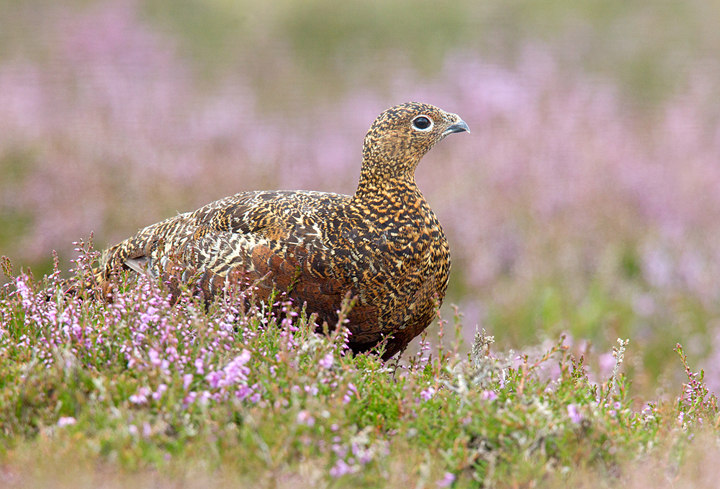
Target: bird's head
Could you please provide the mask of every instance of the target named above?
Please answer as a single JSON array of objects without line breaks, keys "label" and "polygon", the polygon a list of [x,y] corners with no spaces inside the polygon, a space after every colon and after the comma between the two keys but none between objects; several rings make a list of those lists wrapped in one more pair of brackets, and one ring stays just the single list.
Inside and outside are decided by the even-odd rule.
[{"label": "bird's head", "polygon": [[438,142],[451,133],[469,131],[467,124],[456,114],[446,112],[432,105],[416,102],[409,102],[385,110],[373,123],[364,139],[362,177],[375,179],[398,179],[413,178],[415,169],[421,158]]}]

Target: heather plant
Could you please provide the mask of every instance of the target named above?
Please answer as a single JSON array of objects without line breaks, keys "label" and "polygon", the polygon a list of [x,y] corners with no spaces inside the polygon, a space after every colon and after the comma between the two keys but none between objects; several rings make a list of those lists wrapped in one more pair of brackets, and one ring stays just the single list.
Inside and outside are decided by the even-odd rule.
[{"label": "heather plant", "polygon": [[[340,323],[320,335],[312,315],[278,295],[271,306],[253,301],[249,292],[233,288],[209,306],[186,288],[173,305],[165,287],[143,277],[120,280],[111,303],[96,300],[91,268],[98,254],[81,241],[70,294],[58,270],[40,280],[25,272],[14,274],[9,259],[2,266],[10,281],[0,290],[0,435],[3,484],[20,488],[37,481],[38,473],[22,468],[52,466],[43,453],[59,464],[74,464],[81,475],[110,469],[118,480],[155,472],[164,484],[194,483],[223,474],[224,481],[285,487],[292,484],[393,487],[400,482],[440,487],[507,486],[542,483],[551,485],[587,474],[601,475],[619,483],[634,474],[628,465],[653,460],[682,477],[696,437],[716,436],[720,420],[716,398],[707,391],[702,374],[693,374],[680,345],[677,349],[689,380],[674,403],[661,400],[643,405],[629,397],[622,359],[632,344],[622,340],[613,352],[613,373],[593,383],[585,357],[573,355],[567,338],[525,352],[493,352],[493,337],[478,331],[467,355],[462,354],[459,333],[451,346],[442,332],[434,349],[424,334],[418,352],[399,362],[383,363],[375,353],[353,356],[346,346],[348,331]],[[440,333],[449,326],[438,316]],[[462,329],[458,312],[454,327]]]}]

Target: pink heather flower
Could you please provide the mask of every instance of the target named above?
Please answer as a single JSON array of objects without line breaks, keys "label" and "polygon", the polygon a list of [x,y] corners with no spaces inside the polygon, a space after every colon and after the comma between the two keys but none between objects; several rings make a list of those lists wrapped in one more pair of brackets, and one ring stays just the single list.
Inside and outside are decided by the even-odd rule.
[{"label": "pink heather flower", "polygon": [[168,388],[166,384],[160,384],[158,387],[157,391],[152,394],[153,399],[157,401],[161,398],[163,394],[167,389]]},{"label": "pink heather flower", "polygon": [[211,397],[211,393],[210,392],[206,390],[207,391],[203,391],[200,395],[199,401],[202,406],[203,404],[203,406],[208,404]]},{"label": "pink heather flower", "polygon": [[[363,454],[366,450],[357,443],[352,441],[351,446],[351,452],[354,456],[359,457]],[[349,462],[352,463],[354,462]]]},{"label": "pink heather flower", "polygon": [[341,437],[334,437],[334,442],[332,446],[331,447],[332,452],[336,454],[336,456],[340,459],[342,459],[347,455],[348,451],[347,447],[344,446],[340,444],[340,440],[336,440],[336,439]]},{"label": "pink heather flower", "polygon": [[438,488],[445,488],[450,486],[455,480],[455,475],[449,472],[446,472],[443,478],[439,480],[436,484]]},{"label": "pink heather flower", "polygon": [[239,365],[243,365],[248,362],[251,358],[251,352],[244,348],[240,355],[236,357],[234,361],[239,363]]},{"label": "pink heather flower", "polygon": [[247,350],[243,350],[243,352],[229,363],[224,369],[225,377],[223,385],[229,385],[239,383],[247,380],[247,376],[250,372],[249,368],[244,366],[250,359],[252,354]]},{"label": "pink heather flower", "polygon": [[315,386],[305,386],[304,389],[305,392],[313,396],[315,396],[317,395],[319,391],[317,387]]},{"label": "pink heather flower", "polygon": [[571,404],[567,406],[568,415],[573,423],[577,424],[581,422],[583,418],[582,414],[578,411],[577,407],[575,404]]},{"label": "pink heather flower", "polygon": [[161,361],[159,357],[159,353],[155,350],[151,348],[148,352],[150,363],[155,366],[159,366],[161,363]]},{"label": "pink heather flower", "polygon": [[216,388],[220,387],[223,383],[223,373],[219,371],[213,371],[206,375],[205,378],[212,388]]},{"label": "pink heather flower", "polygon": [[333,467],[329,470],[330,475],[336,478],[340,477],[351,472],[352,470],[350,466],[343,460],[339,459]]},{"label": "pink heather flower", "polygon": [[482,399],[485,400],[492,401],[496,399],[497,399],[497,393],[494,391],[490,390],[486,390],[482,392]]},{"label": "pink heather flower", "polygon": [[145,404],[147,401],[147,396],[151,394],[151,390],[147,387],[140,387],[137,392],[129,397],[130,402],[137,404]]},{"label": "pink heather flower", "polygon": [[60,417],[57,423],[57,426],[61,428],[67,426],[76,424],[77,420],[73,417]]},{"label": "pink heather flower", "polygon": [[303,410],[298,413],[296,422],[299,424],[304,424],[310,427],[311,427],[315,424],[315,420],[313,416],[307,411]]},{"label": "pink heather flower", "polygon": [[436,392],[436,389],[432,387],[427,388],[429,389],[424,390],[420,393],[420,397],[425,401],[432,399],[432,398]]},{"label": "pink heather flower", "polygon": [[197,358],[194,362],[194,366],[196,367],[196,372],[201,375],[204,374],[203,362],[201,358]]},{"label": "pink heather flower", "polygon": [[30,289],[22,278],[18,277],[16,281],[16,285],[17,291],[20,295],[22,299],[22,304],[25,309],[29,309],[33,304],[31,297],[31,293]]},{"label": "pink heather flower", "polygon": [[357,390],[353,383],[348,383],[348,388],[343,398],[342,402],[345,404],[349,403],[352,397],[352,395],[356,395],[357,394]]},{"label": "pink heather flower", "polygon": [[358,461],[361,465],[365,465],[372,461],[375,455],[373,451],[371,450],[365,450],[363,451],[362,451]]},{"label": "pink heather flower", "polygon": [[188,393],[188,394],[183,400],[183,404],[185,408],[194,403],[197,397],[197,393],[193,391],[192,391]]},{"label": "pink heather flower", "polygon": [[184,375],[183,376],[183,384],[184,390],[187,390],[192,382],[193,378],[194,378],[193,374],[186,374]]},{"label": "pink heather flower", "polygon": [[330,352],[326,354],[324,358],[319,361],[320,366],[325,369],[329,369],[332,368],[334,361],[334,357],[332,352]]},{"label": "pink heather flower", "polygon": [[236,392],[236,397],[241,400],[243,400],[252,394],[253,394],[253,389],[250,387],[246,385],[242,385]]}]

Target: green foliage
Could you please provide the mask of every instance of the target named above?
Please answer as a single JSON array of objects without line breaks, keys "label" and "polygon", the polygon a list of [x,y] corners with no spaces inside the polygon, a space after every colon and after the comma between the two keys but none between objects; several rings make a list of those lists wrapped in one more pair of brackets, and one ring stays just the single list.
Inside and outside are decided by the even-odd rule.
[{"label": "green foliage", "polygon": [[[244,300],[233,291],[207,309],[187,291],[178,305],[170,305],[163,290],[146,281],[122,284],[113,304],[102,304],[90,299],[89,265],[95,254],[79,260],[74,296],[61,292],[68,286],[53,275],[39,283],[21,274],[0,290],[0,415],[1,463],[8,464],[28,451],[108,464],[126,475],[153,468],[172,481],[180,467],[203,465],[202,475],[220,469],[267,484],[287,473],[307,482],[375,487],[396,485],[399,472],[417,484],[511,486],[570,478],[586,471],[624,480],[629,462],[671,454],[674,468],[686,463],[696,433],[716,432],[719,420],[717,402],[704,386],[702,374],[693,374],[679,345],[678,352],[689,379],[676,403],[654,402],[639,410],[628,394],[628,384],[620,369],[628,342],[613,350],[615,366],[609,379],[598,379],[583,356],[574,357],[562,336],[556,344],[522,354],[491,352],[493,338],[478,332],[468,358],[459,357],[457,344],[428,356],[429,343],[423,338],[420,352],[400,364],[385,364],[374,354],[354,356],[345,348],[346,330],[339,326],[327,335],[316,334],[314,320],[280,299],[270,310],[260,303],[237,309]],[[40,454],[30,463],[43,464]]]}]

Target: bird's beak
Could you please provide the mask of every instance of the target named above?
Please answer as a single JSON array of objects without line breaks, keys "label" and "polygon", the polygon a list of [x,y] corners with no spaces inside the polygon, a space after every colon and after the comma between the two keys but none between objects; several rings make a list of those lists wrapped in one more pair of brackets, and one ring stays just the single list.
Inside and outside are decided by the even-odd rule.
[{"label": "bird's beak", "polygon": [[442,134],[443,137],[448,135],[452,133],[462,132],[466,132],[470,133],[469,127],[463,120],[458,118],[457,122],[453,123],[452,125],[448,126]]}]

